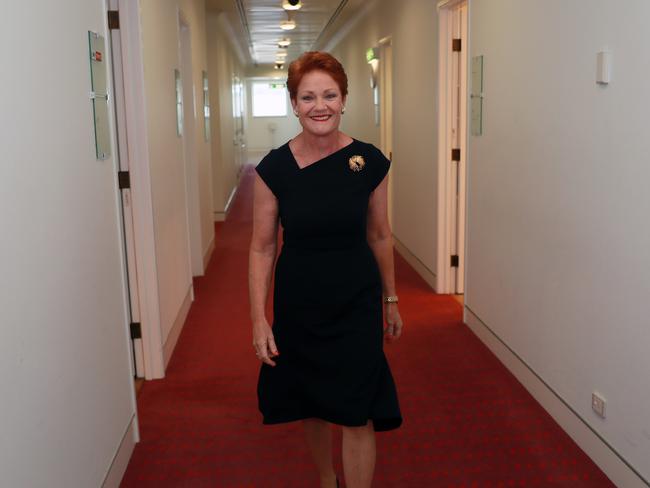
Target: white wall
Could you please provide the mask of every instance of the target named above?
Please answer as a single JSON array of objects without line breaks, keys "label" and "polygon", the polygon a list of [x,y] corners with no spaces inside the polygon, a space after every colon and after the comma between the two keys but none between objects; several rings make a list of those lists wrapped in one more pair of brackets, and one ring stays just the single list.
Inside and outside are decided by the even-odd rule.
[{"label": "white wall", "polygon": [[202,108],[203,104],[202,78],[201,71],[207,69],[205,42],[205,0],[177,0],[166,2],[154,0],[141,0],[142,47],[144,54],[144,64],[148,138],[154,221],[156,258],[158,277],[161,329],[164,343],[176,321],[192,284],[189,252],[184,160],[182,138],[177,135],[174,75],[174,69],[180,69],[178,13],[180,8],[191,29],[192,61],[195,107],[185,107],[185,117],[194,117],[195,125],[194,138],[199,174],[201,228],[203,252],[207,251],[214,236],[211,215],[211,189],[210,144],[204,141]]},{"label": "white wall", "polygon": [[207,17],[207,30],[209,82],[212,115],[211,120],[211,132],[213,184],[214,194],[213,201],[214,219],[223,220],[229,198],[237,184],[243,158],[242,154],[244,150],[239,144],[239,139],[235,137],[235,121],[233,115],[233,87],[236,77],[243,83],[245,76],[243,62],[232,44],[232,33],[223,17],[225,14],[209,10]]},{"label": "white wall", "polygon": [[437,137],[436,101],[437,93],[437,19],[434,2],[427,0],[410,0],[407,8],[396,2],[381,0],[368,5],[367,13],[331,51],[342,62],[349,79],[349,94],[341,129],[354,137],[380,146],[380,128],[375,125],[372,91],[370,87],[370,68],[365,59],[366,49],[377,46],[382,38],[391,36],[393,48],[393,161],[391,176],[393,183],[393,234],[432,274],[436,274]]},{"label": "white wall", "polygon": [[[624,7],[604,0],[587,0],[540,2],[531,0],[471,1],[471,55],[484,55],[484,136],[470,138],[467,280],[466,305],[545,380],[584,420],[649,480],[650,474],[650,390],[648,386],[650,330],[648,326],[650,279],[650,209],[646,81],[650,76],[650,33],[646,26],[650,13],[650,3],[644,0],[629,0]],[[606,87],[596,85],[596,53],[606,47],[613,51],[613,82]],[[607,399],[607,417],[604,421],[593,414],[590,404],[592,390],[599,390]]]},{"label": "white wall", "polygon": [[203,255],[207,252],[214,238],[214,227],[212,215],[213,198],[212,175],[212,158],[211,143],[205,140],[204,132],[205,122],[203,114],[203,85],[202,81],[203,71],[208,71],[207,56],[207,37],[205,0],[178,0],[177,3],[189,24],[191,32],[192,59],[193,77],[194,105],[191,110],[185,109],[185,118],[193,117],[195,130],[194,134],[195,138],[194,142],[197,153],[201,232]]},{"label": "white wall", "polygon": [[0,254],[3,263],[0,281],[0,382],[2,419],[0,423],[0,487],[96,487],[102,484],[129,423],[135,414],[118,209],[115,158],[99,161],[95,159],[87,30],[93,30],[106,36],[104,1],[70,0],[64,4],[42,0],[12,3],[11,14],[0,19],[0,54],[4,68],[0,83],[2,96],[0,118],[3,174],[0,183]]}]

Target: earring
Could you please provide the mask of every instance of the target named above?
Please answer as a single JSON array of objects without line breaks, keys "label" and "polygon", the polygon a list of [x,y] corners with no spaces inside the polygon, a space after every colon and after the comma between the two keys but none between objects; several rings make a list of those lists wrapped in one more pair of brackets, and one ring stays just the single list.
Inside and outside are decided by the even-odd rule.
[{"label": "earring", "polygon": [[346,113],[345,112],[345,106],[342,106],[341,113],[342,114]]},{"label": "earring", "polygon": [[293,112],[296,117],[300,116],[299,115],[298,111],[294,109]]}]

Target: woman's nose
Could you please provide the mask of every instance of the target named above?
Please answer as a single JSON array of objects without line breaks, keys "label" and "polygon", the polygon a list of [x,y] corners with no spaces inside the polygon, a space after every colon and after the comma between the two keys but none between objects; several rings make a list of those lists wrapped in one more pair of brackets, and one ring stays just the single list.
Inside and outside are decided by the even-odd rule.
[{"label": "woman's nose", "polygon": [[325,109],[326,107],[325,99],[320,97],[317,97],[316,100],[315,110]]}]

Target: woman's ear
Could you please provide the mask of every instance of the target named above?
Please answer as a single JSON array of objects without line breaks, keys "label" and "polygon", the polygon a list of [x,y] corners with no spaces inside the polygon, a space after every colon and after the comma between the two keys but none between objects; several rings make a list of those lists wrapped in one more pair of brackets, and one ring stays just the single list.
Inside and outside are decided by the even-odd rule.
[{"label": "woman's ear", "polygon": [[298,116],[299,115],[297,109],[296,110],[297,104],[295,99],[291,99],[291,103],[294,115]]}]

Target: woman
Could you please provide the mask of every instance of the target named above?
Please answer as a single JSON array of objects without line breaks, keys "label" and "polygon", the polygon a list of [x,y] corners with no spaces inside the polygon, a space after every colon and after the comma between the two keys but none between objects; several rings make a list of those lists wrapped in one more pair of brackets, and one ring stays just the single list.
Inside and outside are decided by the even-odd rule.
[{"label": "woman", "polygon": [[[402,422],[394,382],[384,354],[382,337],[389,341],[400,338],[402,327],[395,290],[391,233],[387,218],[387,174],[390,163],[375,146],[358,141],[338,130],[347,95],[347,78],[341,64],[328,53],[308,52],[290,64],[287,83],[293,109],[303,129],[294,139],[266,156],[256,168],[253,234],[250,251],[250,289],[253,341],[257,356],[262,362],[258,386],[259,405],[265,425],[302,420],[307,443],[320,474],[321,488],[339,487],[331,460],[331,424],[342,425],[344,474],[348,488],[371,487],[375,463],[375,432],[396,429]],[[265,305],[275,261],[279,221],[283,227],[283,247],[276,264],[274,290],[274,323],[271,329],[265,315]],[[383,328],[382,301],[387,325]]]}]

